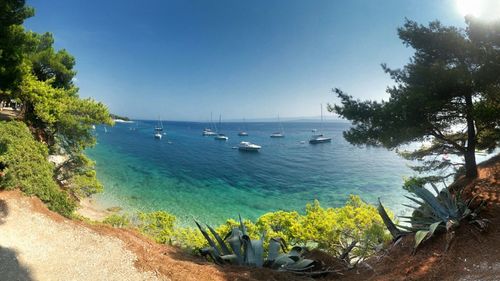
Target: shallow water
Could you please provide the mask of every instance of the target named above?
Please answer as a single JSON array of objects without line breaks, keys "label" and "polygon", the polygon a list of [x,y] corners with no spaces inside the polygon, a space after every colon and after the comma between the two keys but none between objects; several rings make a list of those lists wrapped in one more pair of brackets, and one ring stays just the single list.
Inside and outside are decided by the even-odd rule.
[{"label": "shallow water", "polygon": [[[318,199],[323,206],[336,207],[343,205],[350,194],[359,194],[364,201],[375,203],[379,196],[387,207],[402,213],[401,200],[406,192],[401,188],[404,176],[409,176],[414,173],[407,167],[408,163],[392,152],[382,148],[364,148],[352,146],[343,139],[342,132],[348,128],[349,124],[341,122],[323,124],[323,133],[334,138],[331,143],[311,145],[307,142],[313,128],[320,128],[320,123],[282,123],[287,137],[280,139],[269,138],[272,132],[279,130],[279,123],[223,123],[220,130],[230,138],[227,142],[215,140],[211,137],[203,137],[201,133],[206,124],[186,122],[163,122],[167,133],[161,141],[153,138],[154,121],[140,121],[137,129],[131,130],[137,125],[118,123],[105,133],[103,127],[97,127],[98,144],[85,152],[96,162],[98,177],[105,186],[105,192],[96,196],[97,202],[105,207],[120,206],[129,211],[141,211],[164,210],[175,214],[183,224],[194,218],[207,223],[219,223],[240,213],[243,217],[254,219],[266,212],[278,210],[303,210],[307,202]],[[256,153],[242,152],[234,148],[241,140],[247,140],[262,146],[261,151]],[[249,137],[237,137],[238,129],[246,127]]]}]

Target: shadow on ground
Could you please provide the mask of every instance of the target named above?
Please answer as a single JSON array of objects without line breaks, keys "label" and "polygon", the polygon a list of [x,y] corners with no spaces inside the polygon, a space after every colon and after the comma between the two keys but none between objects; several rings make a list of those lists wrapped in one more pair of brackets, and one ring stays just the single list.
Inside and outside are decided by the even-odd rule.
[{"label": "shadow on ground", "polygon": [[6,280],[28,281],[35,280],[31,276],[30,270],[19,262],[17,258],[17,254],[14,250],[0,246],[0,280]]},{"label": "shadow on ground", "polygon": [[0,199],[0,225],[4,223],[5,218],[7,217],[9,212],[8,213],[8,208],[7,203],[3,200]]}]

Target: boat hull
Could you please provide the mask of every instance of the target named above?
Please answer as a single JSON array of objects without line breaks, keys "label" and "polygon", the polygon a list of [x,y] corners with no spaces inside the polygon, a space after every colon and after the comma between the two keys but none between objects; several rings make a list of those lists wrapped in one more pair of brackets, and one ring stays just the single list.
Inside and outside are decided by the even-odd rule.
[{"label": "boat hull", "polygon": [[309,140],[309,143],[312,144],[326,143],[331,142],[332,139],[330,138],[322,138],[320,139],[313,139]]}]

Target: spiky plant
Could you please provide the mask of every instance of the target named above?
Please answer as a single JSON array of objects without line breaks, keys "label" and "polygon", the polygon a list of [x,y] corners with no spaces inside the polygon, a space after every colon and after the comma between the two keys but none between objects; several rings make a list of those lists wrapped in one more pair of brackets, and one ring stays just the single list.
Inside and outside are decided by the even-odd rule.
[{"label": "spiky plant", "polygon": [[304,275],[315,276],[326,274],[334,271],[323,268],[322,263],[318,261],[304,258],[303,255],[306,251],[305,247],[295,246],[286,254],[287,247],[284,240],[280,238],[270,238],[267,254],[267,258],[264,258],[265,254],[263,245],[265,233],[264,232],[259,240],[251,240],[240,217],[240,224],[238,228],[234,228],[223,238],[211,227],[206,225],[212,236],[197,222],[195,222],[201,232],[208,242],[209,246],[200,250],[200,255],[211,258],[215,263],[221,265],[228,264],[245,266],[260,267],[265,267],[281,271],[291,272]]},{"label": "spiky plant", "polygon": [[445,249],[449,248],[449,243],[453,237],[452,229],[458,226],[460,222],[466,219],[471,223],[475,223],[482,231],[487,225],[488,219],[478,219],[478,214],[483,205],[481,204],[472,210],[471,205],[474,198],[467,200],[463,200],[459,193],[452,195],[446,186],[440,191],[435,184],[431,183],[432,187],[436,193],[435,195],[423,186],[414,186],[411,190],[415,197],[405,196],[409,199],[417,204],[417,206],[402,204],[414,210],[412,216],[400,216],[411,226],[398,225],[394,224],[387,214],[380,200],[378,210],[384,222],[394,239],[397,239],[406,234],[411,233],[415,233],[415,239],[414,252],[423,241],[433,236],[436,231],[445,231],[450,235]]}]

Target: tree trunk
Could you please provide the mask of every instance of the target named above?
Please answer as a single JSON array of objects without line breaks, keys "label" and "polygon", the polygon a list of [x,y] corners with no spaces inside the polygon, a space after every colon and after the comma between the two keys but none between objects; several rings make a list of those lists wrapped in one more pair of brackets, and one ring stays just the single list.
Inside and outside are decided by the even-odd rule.
[{"label": "tree trunk", "polygon": [[475,156],[476,141],[476,137],[474,120],[472,114],[473,104],[471,95],[465,95],[466,107],[466,112],[467,130],[467,146],[466,151],[464,156],[465,160],[466,176],[468,178],[476,178],[478,174]]}]

